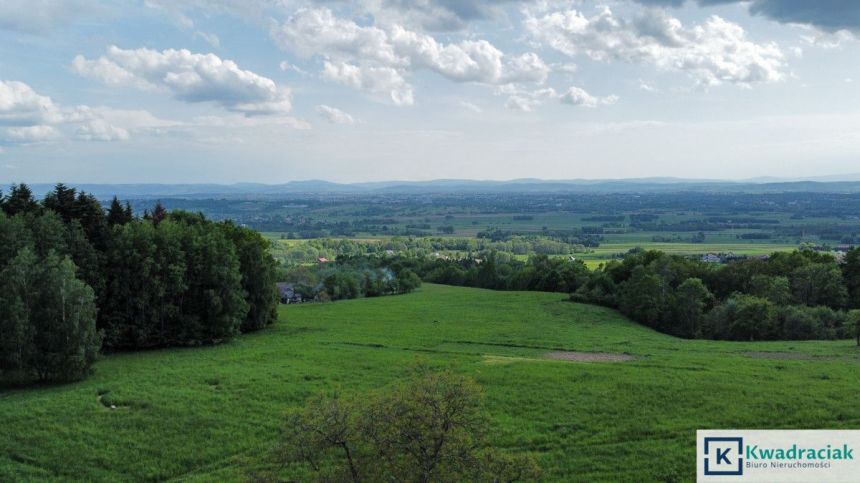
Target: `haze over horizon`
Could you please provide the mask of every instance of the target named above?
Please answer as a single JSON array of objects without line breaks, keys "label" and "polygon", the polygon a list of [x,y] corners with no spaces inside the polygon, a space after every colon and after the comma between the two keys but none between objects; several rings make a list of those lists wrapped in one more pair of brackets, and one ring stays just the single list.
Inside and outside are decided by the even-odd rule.
[{"label": "haze over horizon", "polygon": [[356,2],[313,0],[70,0],[65,2],[8,0],[0,4],[0,181],[37,183],[284,183],[295,179],[338,182],[539,179],[543,180],[673,178],[716,180],[852,178],[860,151],[860,42],[860,3],[847,1],[624,0],[595,1],[465,0],[363,0]]}]

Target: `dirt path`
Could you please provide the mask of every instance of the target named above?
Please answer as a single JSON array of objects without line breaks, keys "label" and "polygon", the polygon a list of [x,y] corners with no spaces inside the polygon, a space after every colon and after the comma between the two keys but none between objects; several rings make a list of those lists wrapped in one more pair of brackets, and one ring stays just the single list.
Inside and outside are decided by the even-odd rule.
[{"label": "dirt path", "polygon": [[578,362],[620,362],[631,361],[635,359],[632,355],[617,353],[576,352],[568,351],[554,351],[546,354],[545,357],[551,359]]}]

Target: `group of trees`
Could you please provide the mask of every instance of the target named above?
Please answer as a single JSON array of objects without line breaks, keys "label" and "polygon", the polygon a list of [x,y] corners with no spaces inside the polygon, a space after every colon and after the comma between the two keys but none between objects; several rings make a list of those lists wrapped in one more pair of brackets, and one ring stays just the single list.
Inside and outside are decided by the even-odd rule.
[{"label": "group of trees", "polygon": [[[488,436],[488,422],[481,409],[481,395],[479,387],[469,379],[446,372],[436,373],[420,368],[409,379],[377,393],[355,398],[321,396],[310,400],[305,408],[288,414],[283,439],[275,458],[281,467],[291,468],[297,473],[303,468],[320,481],[366,481],[435,482],[479,481],[505,483],[537,480],[542,472],[533,457],[514,455],[492,448]],[[257,480],[276,480],[278,475],[257,474]]]},{"label": "group of trees", "polygon": [[690,258],[653,251],[631,250],[622,260],[612,260],[592,272],[580,261],[559,257],[551,258],[544,255],[533,255],[526,261],[520,261],[505,253],[491,251],[476,253],[473,258],[450,259],[436,257],[370,256],[351,258],[374,260],[384,265],[408,268],[427,282],[502,290],[548,291],[570,293],[572,300],[617,308],[636,321],[660,331],[681,337],[740,340],[798,340],[860,337],[860,297],[860,247],[848,253],[844,264],[838,264],[832,256],[808,250],[772,254],[765,258],[749,258],[718,266]]},{"label": "group of trees", "polygon": [[406,270],[413,272],[422,280],[434,283],[501,290],[520,290],[562,292],[569,293],[575,291],[588,280],[590,270],[580,261],[575,261],[568,258],[551,258],[545,255],[534,255],[525,261],[519,260],[507,253],[493,251],[477,252],[471,257],[453,259],[441,257],[412,257],[400,255],[378,257],[374,256],[366,256],[338,257],[338,263],[370,265],[391,268],[397,273]]},{"label": "group of trees", "polygon": [[35,376],[42,380],[82,378],[86,375],[100,348],[110,351],[223,342],[241,331],[253,331],[273,322],[278,298],[275,289],[276,265],[268,250],[268,244],[258,233],[226,222],[214,223],[197,214],[166,211],[160,204],[140,218],[115,198],[107,210],[92,196],[60,184],[39,203],[26,185],[13,186],[8,196],[0,196],[0,349],[0,371],[22,379]]},{"label": "group of trees", "polygon": [[400,255],[415,257],[427,257],[437,253],[446,254],[455,258],[470,258],[479,252],[492,251],[514,255],[564,255],[584,252],[589,249],[581,244],[542,235],[531,235],[525,236],[515,235],[503,240],[494,241],[488,238],[430,237],[392,237],[388,239],[375,241],[359,241],[344,239],[323,238],[304,241],[299,243],[281,243],[276,246],[274,253],[277,257],[287,263],[307,263],[316,261],[320,257],[332,259],[344,256],[367,255],[384,255],[391,252]]},{"label": "group of trees", "polygon": [[832,256],[807,250],[774,254],[765,259],[744,259],[719,267],[678,256],[673,256],[657,251],[632,251],[621,261],[613,261],[591,273],[587,282],[571,296],[573,300],[600,304],[616,307],[633,319],[661,331],[682,337],[739,340],[790,340],[847,338],[856,336],[860,320],[860,306],[860,251],[855,249],[841,267]]},{"label": "group of trees", "polygon": [[285,269],[281,278],[292,282],[296,291],[306,300],[330,301],[408,293],[413,291],[421,285],[421,278],[411,270],[399,264],[386,264],[382,259],[371,257],[345,257],[339,257],[336,263],[327,263],[311,266],[298,265]]}]

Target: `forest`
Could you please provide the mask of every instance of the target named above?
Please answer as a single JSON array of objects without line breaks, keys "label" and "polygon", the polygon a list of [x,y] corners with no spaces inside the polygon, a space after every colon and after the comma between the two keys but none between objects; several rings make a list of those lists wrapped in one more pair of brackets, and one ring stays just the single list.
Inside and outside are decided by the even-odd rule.
[{"label": "forest", "polygon": [[122,205],[115,197],[106,211],[95,197],[60,184],[38,202],[26,185],[16,185],[2,198],[0,223],[0,378],[15,382],[70,380],[85,378],[99,353],[163,347],[216,344],[269,325],[276,319],[277,296],[275,291],[276,263],[269,252],[269,243],[255,231],[227,222],[211,222],[202,215],[179,211],[168,212],[160,204],[136,217],[129,204]]}]

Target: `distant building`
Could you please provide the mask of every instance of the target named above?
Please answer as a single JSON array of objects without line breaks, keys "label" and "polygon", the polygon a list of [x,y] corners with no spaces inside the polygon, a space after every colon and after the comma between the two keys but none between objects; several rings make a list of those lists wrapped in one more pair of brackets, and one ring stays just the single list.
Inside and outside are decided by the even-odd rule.
[{"label": "distant building", "polygon": [[722,263],[722,258],[718,255],[714,253],[709,253],[705,255],[703,255],[701,260],[706,263],[718,263],[716,264]]},{"label": "distant building", "polygon": [[329,261],[328,259],[324,257],[321,257],[318,259],[319,263],[328,263]]},{"label": "distant building", "polygon": [[281,304],[302,303],[302,296],[295,290],[294,284],[284,282],[280,282],[276,284]]}]

